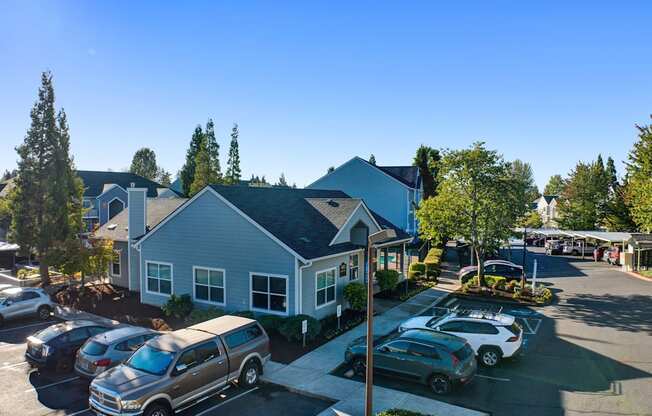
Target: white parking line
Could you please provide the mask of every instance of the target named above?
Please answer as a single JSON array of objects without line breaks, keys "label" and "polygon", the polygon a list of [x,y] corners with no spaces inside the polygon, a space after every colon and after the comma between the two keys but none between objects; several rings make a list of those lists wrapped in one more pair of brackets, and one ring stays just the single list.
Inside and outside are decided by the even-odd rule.
[{"label": "white parking line", "polygon": [[36,323],[22,326],[0,330],[0,333],[8,332],[27,328],[38,326],[46,325],[50,325],[53,323],[49,322],[38,322],[40,323]]},{"label": "white parking line", "polygon": [[28,364],[27,360],[22,362],[16,363],[8,365],[3,365],[5,366],[0,367],[0,370],[8,369],[23,365]]},{"label": "white parking line", "polygon": [[74,416],[82,414],[86,412],[90,411],[90,408],[87,408],[82,410],[66,415],[69,416]]},{"label": "white parking line", "polygon": [[510,379],[495,377],[488,376],[477,374],[476,373],[476,377],[478,377],[493,380],[506,382],[510,382],[511,381]]},{"label": "white parking line", "polygon": [[40,390],[52,387],[58,385],[62,384],[79,379],[81,377],[77,376],[73,377],[56,382],[52,383],[42,386],[35,387],[25,390],[25,392],[28,392]]},{"label": "white parking line", "polygon": [[252,389],[244,392],[236,396],[230,398],[221,403],[218,404],[199,413],[194,416],[202,416],[209,412],[214,410],[234,400],[244,396],[245,395],[255,391],[259,389],[259,387],[256,387]]},{"label": "white parking line", "polygon": [[0,345],[0,351],[6,351],[15,349],[26,348],[26,344],[25,343],[19,344],[14,344],[4,343]]}]

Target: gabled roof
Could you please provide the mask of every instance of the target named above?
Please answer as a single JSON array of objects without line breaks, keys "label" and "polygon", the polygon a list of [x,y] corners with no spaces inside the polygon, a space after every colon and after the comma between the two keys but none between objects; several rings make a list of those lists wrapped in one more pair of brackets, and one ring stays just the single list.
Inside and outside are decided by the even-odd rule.
[{"label": "gabled roof", "polygon": [[106,185],[116,184],[126,190],[133,182],[137,188],[148,188],[147,196],[151,198],[158,197],[158,188],[165,188],[165,186],[138,175],[128,172],[84,171],[86,170],[79,170],[75,173],[84,181],[84,197],[97,197],[103,193]]},{"label": "gabled roof", "polygon": [[547,204],[549,204],[551,203],[553,199],[557,199],[559,197],[556,195],[543,195],[543,197],[545,200]]},{"label": "gabled roof", "polygon": [[[211,185],[212,189],[283,243],[305,259],[313,259],[352,250],[360,247],[349,243],[330,245],[332,240],[342,226],[362,201],[351,197],[341,191],[308,189],[282,188],[268,188],[233,186]],[[378,215],[372,212],[377,222],[383,227],[396,229],[397,240],[410,238],[410,236]]]},{"label": "gabled roof", "polygon": [[[171,213],[188,200],[184,198],[148,198],[147,205],[147,228],[152,229]],[[92,236],[96,238],[102,238],[114,241],[128,241],[128,217],[129,219],[128,209],[124,209],[97,230]]]},{"label": "gabled roof", "polygon": [[408,186],[412,188],[419,188],[419,183],[418,168],[414,166],[376,166],[380,169],[391,176]]}]

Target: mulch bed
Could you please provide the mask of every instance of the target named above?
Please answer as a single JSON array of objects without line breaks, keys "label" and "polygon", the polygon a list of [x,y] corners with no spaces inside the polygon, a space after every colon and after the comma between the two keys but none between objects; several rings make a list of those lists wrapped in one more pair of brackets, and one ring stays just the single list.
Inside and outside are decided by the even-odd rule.
[{"label": "mulch bed", "polygon": [[98,285],[85,286],[82,294],[77,286],[65,286],[54,295],[55,301],[63,305],[125,323],[151,328],[157,330],[174,330],[184,327],[184,320],[166,316],[159,307],[141,304],[138,293],[116,288],[109,284],[102,284]]}]

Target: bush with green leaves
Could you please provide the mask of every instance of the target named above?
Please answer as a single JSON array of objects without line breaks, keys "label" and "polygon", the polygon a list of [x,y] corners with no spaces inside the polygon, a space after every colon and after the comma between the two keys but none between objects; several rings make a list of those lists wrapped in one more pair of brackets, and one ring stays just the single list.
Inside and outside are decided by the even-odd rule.
[{"label": "bush with green leaves", "polygon": [[166,303],[161,307],[166,316],[173,316],[177,318],[184,318],[188,316],[193,309],[193,304],[190,295],[184,294],[179,296],[174,294],[172,294]]},{"label": "bush with green leaves", "polygon": [[394,289],[397,285],[399,281],[399,275],[398,271],[394,270],[379,270],[375,272],[375,276],[379,286],[381,292],[386,291],[390,291]]},{"label": "bush with green leaves", "polygon": [[299,342],[303,340],[302,329],[302,321],[307,319],[307,326],[306,341],[312,341],[321,333],[321,323],[316,319],[307,315],[296,315],[285,319],[279,330],[280,334],[284,336],[289,341]]},{"label": "bush with green leaves", "polygon": [[199,308],[193,309],[188,318],[190,325],[200,323],[205,321],[223,316],[225,313],[223,310],[212,307],[208,308]]},{"label": "bush with green leaves", "polygon": [[244,310],[242,311],[240,311],[232,313],[231,315],[238,316],[250,319],[255,319],[255,315],[252,311]]},{"label": "bush with green leaves", "polygon": [[271,315],[267,314],[269,315],[264,315],[257,318],[258,321],[263,327],[267,332],[272,331],[278,331],[283,324],[286,318],[276,315]]},{"label": "bush with green leaves", "polygon": [[553,295],[550,289],[544,287],[542,288],[537,288],[535,293],[534,300],[537,304],[546,305],[551,303],[553,299]]},{"label": "bush with green leaves", "polygon": [[426,274],[426,264],[422,262],[415,262],[410,264],[408,272],[408,277],[411,279],[419,279],[423,278]]},{"label": "bush with green leaves", "polygon": [[353,282],[345,286],[343,293],[346,301],[348,302],[351,309],[357,311],[361,311],[365,309],[367,302],[367,289],[363,283],[357,282]]}]

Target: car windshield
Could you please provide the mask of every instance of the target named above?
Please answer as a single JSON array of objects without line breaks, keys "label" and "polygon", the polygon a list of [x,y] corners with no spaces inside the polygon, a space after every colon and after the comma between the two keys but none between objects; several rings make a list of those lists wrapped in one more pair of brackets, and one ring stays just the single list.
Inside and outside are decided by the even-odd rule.
[{"label": "car windshield", "polygon": [[164,375],[170,364],[174,358],[174,354],[170,352],[157,349],[147,345],[145,345],[138,350],[126,363],[130,367],[150,374],[159,375]]},{"label": "car windshield", "polygon": [[98,356],[104,354],[107,350],[108,346],[104,344],[94,341],[89,341],[83,346],[82,351],[85,354],[94,356]]}]

